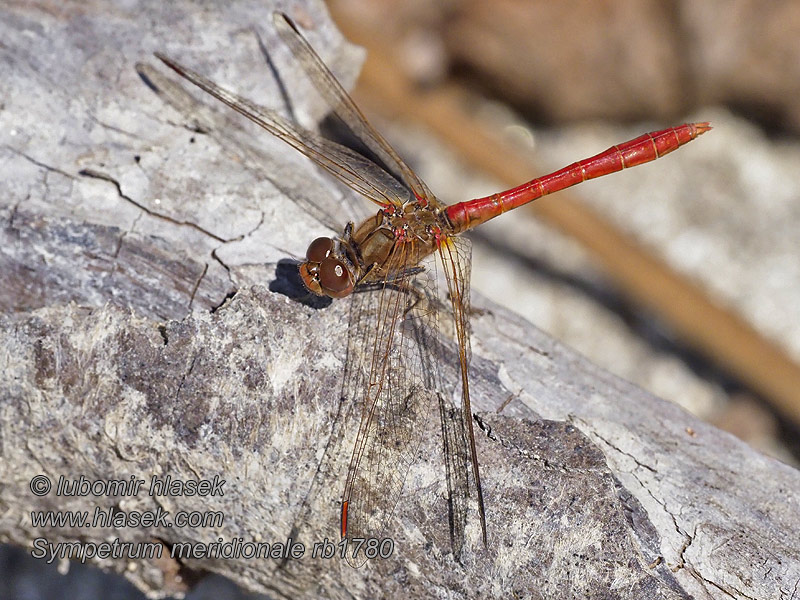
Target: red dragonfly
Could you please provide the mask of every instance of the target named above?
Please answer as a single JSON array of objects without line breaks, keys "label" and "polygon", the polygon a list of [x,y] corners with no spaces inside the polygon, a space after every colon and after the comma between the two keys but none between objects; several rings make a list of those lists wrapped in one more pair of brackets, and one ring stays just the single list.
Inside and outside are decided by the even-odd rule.
[{"label": "red dragonfly", "polygon": [[[461,406],[455,413],[455,428],[445,433],[447,477],[462,482],[467,491],[468,462],[471,466],[484,545],[487,541],[486,517],[473,429],[469,383],[469,299],[470,241],[457,235],[505,212],[572,185],[657,159],[711,129],[708,123],[693,123],[649,133],[512,189],[483,198],[447,205],[442,204],[366,119],[290,18],[275,12],[274,23],[279,34],[333,112],[370,152],[360,153],[297,126],[281,116],[231,92],[161,54],[155,54],[174,71],[308,157],[377,206],[378,211],[358,224],[350,222],[338,238],[321,237],[312,241],[298,272],[309,292],[337,299],[352,295],[353,307],[349,333],[347,389],[353,401],[360,403],[361,418],[343,494],[341,509],[341,536],[347,541],[380,537],[398,502],[409,469],[418,450],[419,421],[430,405],[460,391]],[[447,352],[447,336],[456,339],[460,387],[445,381],[433,355]]]}]

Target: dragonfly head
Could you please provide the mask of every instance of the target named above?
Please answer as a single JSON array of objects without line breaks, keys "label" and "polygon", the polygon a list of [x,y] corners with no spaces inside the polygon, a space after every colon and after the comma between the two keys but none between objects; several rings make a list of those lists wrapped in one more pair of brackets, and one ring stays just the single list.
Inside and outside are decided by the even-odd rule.
[{"label": "dragonfly head", "polygon": [[299,268],[300,276],[308,290],[315,294],[335,298],[342,298],[352,293],[354,286],[354,277],[351,270],[346,263],[339,259],[335,253],[336,243],[333,239],[325,237],[316,238],[309,246],[306,255],[306,261],[301,264]]}]

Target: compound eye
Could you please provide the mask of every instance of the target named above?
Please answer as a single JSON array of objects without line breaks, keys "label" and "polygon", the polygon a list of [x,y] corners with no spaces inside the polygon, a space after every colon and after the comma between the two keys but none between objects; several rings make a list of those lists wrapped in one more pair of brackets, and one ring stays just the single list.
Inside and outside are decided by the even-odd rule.
[{"label": "compound eye", "polygon": [[350,273],[344,264],[334,257],[324,258],[320,265],[319,272],[319,284],[330,296],[338,298],[349,295],[353,289],[353,282]]},{"label": "compound eye", "polygon": [[308,247],[306,256],[309,262],[313,262],[320,263],[330,255],[334,248],[334,242],[331,238],[321,237],[314,240]]}]

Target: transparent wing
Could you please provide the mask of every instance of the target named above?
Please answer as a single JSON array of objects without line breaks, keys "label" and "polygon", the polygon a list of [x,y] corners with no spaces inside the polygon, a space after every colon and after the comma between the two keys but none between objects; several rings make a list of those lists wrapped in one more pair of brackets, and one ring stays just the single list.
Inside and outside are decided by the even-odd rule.
[{"label": "transparent wing", "polygon": [[[469,491],[468,465],[474,450],[466,373],[469,356],[468,314],[469,308],[469,240],[447,241],[446,248],[412,268],[406,261],[409,245],[399,244],[392,275],[375,289],[354,294],[349,334],[345,397],[353,399],[361,408],[360,423],[343,496],[342,535],[353,543],[358,538],[381,538],[399,501],[408,471],[417,458],[420,438],[433,418],[434,406],[439,408],[448,492],[451,535],[454,553],[458,556],[463,546]],[[463,386],[461,410],[454,409],[451,400],[457,387],[446,382],[438,361],[454,352],[448,334],[456,338]],[[482,495],[478,493],[480,512],[483,520]],[[444,281],[437,281],[437,275],[444,272]],[[452,320],[451,305],[455,310],[456,320]],[[351,560],[356,566],[365,560]]]},{"label": "transparent wing", "polygon": [[160,53],[155,56],[184,78],[230,107],[316,162],[347,185],[381,207],[392,205],[400,205],[411,198],[409,190],[383,169],[355,151],[331,141],[291,123],[275,112],[257,105],[246,99],[222,88],[210,80]]},{"label": "transparent wing", "polygon": [[301,33],[292,20],[284,13],[274,12],[273,19],[276,29],[315,87],[333,110],[335,114],[365,146],[371,150],[394,174],[400,178],[417,197],[422,198],[432,197],[430,191],[425,184],[405,163],[379,132],[371,126],[355,103]]},{"label": "transparent wing", "polygon": [[333,231],[341,231],[348,221],[358,221],[363,218],[363,205],[352,202],[358,196],[347,194],[340,199],[325,196],[309,197],[305,180],[294,178],[284,178],[271,167],[271,163],[266,160],[262,149],[249,143],[236,133],[240,124],[231,121],[215,111],[206,110],[184,87],[147,63],[136,63],[136,69],[139,74],[164,102],[183,114],[188,121],[187,126],[199,132],[206,133],[214,132],[215,139],[259,177],[268,180],[285,195],[321,224]]},{"label": "transparent wing", "polygon": [[[352,549],[358,538],[381,538],[399,500],[409,468],[416,460],[424,423],[429,422],[440,386],[437,367],[430,358],[436,354],[436,306],[431,295],[435,287],[435,274],[424,266],[404,271],[410,244],[398,244],[392,259],[396,266],[388,280],[356,292],[352,298],[344,395],[360,408],[360,422],[343,495],[342,516],[342,537],[350,540]],[[365,561],[363,554],[350,562],[356,567]]]},{"label": "transparent wing", "polygon": [[438,248],[438,256],[447,282],[448,294],[452,308],[456,339],[458,344],[462,395],[462,417],[467,435],[467,440],[477,494],[478,506],[484,544],[487,545],[487,532],[482,490],[474,436],[474,431],[470,398],[468,369],[471,356],[469,319],[470,307],[470,288],[471,242],[465,237],[450,237]]}]

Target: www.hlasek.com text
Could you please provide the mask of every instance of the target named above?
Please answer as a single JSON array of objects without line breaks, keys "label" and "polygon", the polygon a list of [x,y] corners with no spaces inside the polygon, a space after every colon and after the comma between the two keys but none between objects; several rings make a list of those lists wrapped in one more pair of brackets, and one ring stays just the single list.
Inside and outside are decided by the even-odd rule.
[{"label": "www.hlasek.com text", "polygon": [[139,527],[150,528],[176,527],[181,528],[221,528],[224,522],[224,513],[220,511],[178,511],[173,515],[159,507],[155,510],[135,511],[124,511],[114,507],[105,508],[95,507],[94,511],[83,510],[79,511],[64,510],[60,511],[32,511],[30,514],[32,526],[38,529],[53,528],[61,529],[90,528],[135,528]]}]

